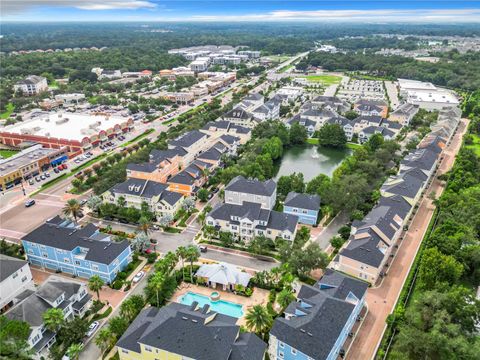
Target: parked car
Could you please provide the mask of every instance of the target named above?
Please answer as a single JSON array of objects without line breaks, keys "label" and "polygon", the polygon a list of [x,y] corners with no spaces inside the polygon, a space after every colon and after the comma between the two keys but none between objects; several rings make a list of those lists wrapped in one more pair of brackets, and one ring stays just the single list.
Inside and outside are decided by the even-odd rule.
[{"label": "parked car", "polygon": [[145,251],[146,254],[149,254],[155,252],[155,245],[150,245],[149,248],[148,247]]},{"label": "parked car", "polygon": [[50,173],[47,172],[44,174],[46,178],[49,178],[51,176]]},{"label": "parked car", "polygon": [[41,174],[43,175],[40,175],[40,179],[43,180],[47,179],[46,178],[45,175]]},{"label": "parked car", "polygon": [[38,176],[34,178],[36,179],[35,180],[38,182],[42,181],[40,180],[42,179]]},{"label": "parked car", "polygon": [[86,334],[87,337],[89,337],[94,334],[95,330],[96,331],[99,326],[99,322],[97,321],[93,321],[89,326],[88,330]]},{"label": "parked car", "polygon": [[32,179],[30,179],[29,182],[30,185],[34,185],[34,180]]},{"label": "parked car", "polygon": [[145,272],[143,271],[141,271],[135,275],[132,280],[133,283],[136,283],[140,281],[141,279],[145,274]]},{"label": "parked car", "polygon": [[200,246],[199,247],[200,252],[205,253],[209,250],[208,249],[207,246],[202,245]]},{"label": "parked car", "polygon": [[30,199],[26,201],[25,202],[25,207],[28,207],[26,208],[33,206],[35,204],[35,200],[34,199]]},{"label": "parked car", "polygon": [[53,168],[55,169],[53,170],[55,173],[59,173],[61,171],[57,168]]}]

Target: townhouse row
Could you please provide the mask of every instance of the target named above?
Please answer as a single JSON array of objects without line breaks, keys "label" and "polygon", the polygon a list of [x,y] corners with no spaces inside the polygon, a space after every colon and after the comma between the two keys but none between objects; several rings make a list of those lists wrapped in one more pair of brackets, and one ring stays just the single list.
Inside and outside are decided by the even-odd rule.
[{"label": "townhouse row", "polygon": [[455,108],[442,110],[438,122],[432,126],[432,132],[421,141],[417,148],[406,155],[401,162],[398,173],[388,178],[380,189],[381,196],[376,206],[361,220],[357,220],[352,223],[351,236],[330,266],[334,269],[347,273],[375,284],[379,278],[383,276],[394,247],[402,232],[407,229],[410,221],[425,190],[435,175],[445,147],[450,141],[458,125],[460,117],[460,110]]}]

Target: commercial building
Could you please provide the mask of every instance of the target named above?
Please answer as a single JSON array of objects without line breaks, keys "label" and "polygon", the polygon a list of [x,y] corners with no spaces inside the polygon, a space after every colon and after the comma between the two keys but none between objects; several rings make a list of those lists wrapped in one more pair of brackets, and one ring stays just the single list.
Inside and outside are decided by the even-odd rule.
[{"label": "commercial building", "polygon": [[431,83],[404,79],[398,79],[399,95],[406,99],[406,102],[427,110],[438,110],[450,107],[457,107],[460,103],[456,95],[451,91],[437,87]]},{"label": "commercial building", "polygon": [[351,332],[364,306],[366,291],[368,287],[367,283],[350,277],[338,272],[327,269],[324,275],[314,286],[302,285],[297,295],[297,300],[291,303],[284,311],[284,317],[277,317],[270,332],[268,353],[271,360],[335,360],[344,355],[346,350],[343,345]]},{"label": "commercial building", "polygon": [[32,96],[48,90],[47,79],[43,77],[34,75],[31,75],[23,80],[17,82],[14,86],[14,92],[22,92],[23,95],[28,96]]},{"label": "commercial building", "polygon": [[110,235],[101,233],[95,225],[91,224],[81,227],[66,219],[56,216],[38,227],[23,237],[21,241],[30,264],[40,266],[52,270],[59,271],[87,279],[94,275],[98,275],[107,283],[113,282],[118,272],[123,271],[132,259],[132,251],[128,241],[115,242],[110,239]]},{"label": "commercial building", "polygon": [[105,115],[93,115],[85,113],[53,112],[41,114],[28,120],[4,127],[0,132],[0,141],[5,144],[15,146],[25,141],[38,143],[43,145],[43,147],[56,149],[66,147],[70,155],[75,155],[98,145],[126,132],[130,131],[133,127],[133,120],[129,117]]},{"label": "commercial building", "polygon": [[37,144],[26,149],[6,159],[0,160],[0,189],[5,189],[13,186],[31,178],[50,168],[68,160],[67,148],[63,147],[64,148],[55,149],[43,148],[41,144]]},{"label": "commercial building", "polygon": [[9,308],[15,305],[15,300],[19,294],[26,290],[34,290],[34,285],[32,275],[27,261],[21,259],[15,258],[0,254],[0,313],[2,313]]},{"label": "commercial building", "polygon": [[61,309],[65,320],[72,320],[75,316],[82,317],[92,304],[92,296],[87,292],[87,284],[51,275],[48,280],[36,289],[29,289],[25,290],[16,297],[16,305],[4,315],[9,319],[25,322],[30,326],[30,331],[27,342],[34,354],[34,358],[40,360],[48,357],[48,349],[56,342],[56,333],[47,328],[42,315],[51,308]]},{"label": "commercial building", "polygon": [[118,354],[121,360],[177,359],[216,360],[264,360],[266,344],[253,333],[245,332],[240,332],[240,326],[236,325],[238,319],[212,311],[207,304],[202,307],[195,301],[190,305],[185,305],[174,302],[160,308],[152,307],[142,310],[117,343]]}]

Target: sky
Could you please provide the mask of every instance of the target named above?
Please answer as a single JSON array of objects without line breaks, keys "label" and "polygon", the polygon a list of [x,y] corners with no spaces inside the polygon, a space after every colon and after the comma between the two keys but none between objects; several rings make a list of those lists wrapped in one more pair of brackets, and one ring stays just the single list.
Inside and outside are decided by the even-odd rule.
[{"label": "sky", "polygon": [[428,23],[480,23],[480,1],[470,0],[465,1],[449,0],[426,1],[410,0],[403,1],[393,0],[371,1],[354,0],[350,1],[334,0],[322,1],[308,0],[286,1],[269,0],[265,1],[243,0],[214,0],[208,1],[200,0],[194,1],[172,0],[0,0],[1,21],[43,22],[88,21],[217,21],[229,22],[248,21],[262,22],[283,21],[340,22],[396,23],[401,22]]}]

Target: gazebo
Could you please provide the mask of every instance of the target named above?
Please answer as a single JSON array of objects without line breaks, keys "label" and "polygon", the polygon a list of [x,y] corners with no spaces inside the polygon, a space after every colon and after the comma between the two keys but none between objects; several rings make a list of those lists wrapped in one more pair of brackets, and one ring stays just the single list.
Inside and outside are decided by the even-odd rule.
[{"label": "gazebo", "polygon": [[242,271],[234,265],[222,262],[223,263],[209,264],[205,264],[200,267],[196,273],[196,276],[201,278],[205,280],[211,288],[216,288],[217,284],[221,284],[223,286],[223,290],[234,290],[236,285],[240,285],[246,288],[252,276],[247,273]]}]

